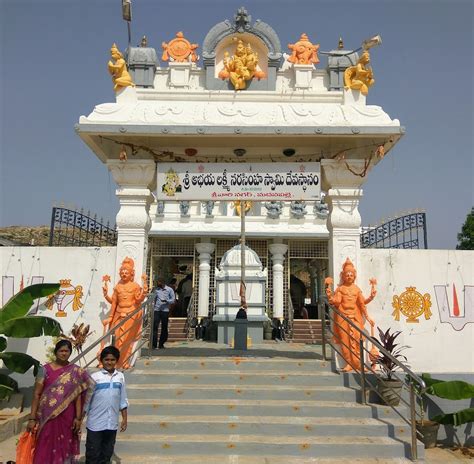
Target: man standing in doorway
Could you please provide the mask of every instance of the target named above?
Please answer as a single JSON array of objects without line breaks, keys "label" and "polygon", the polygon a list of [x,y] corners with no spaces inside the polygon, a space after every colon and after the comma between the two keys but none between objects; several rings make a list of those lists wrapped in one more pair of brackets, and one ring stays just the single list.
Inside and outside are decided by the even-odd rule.
[{"label": "man standing in doorway", "polygon": [[161,333],[158,346],[159,349],[165,349],[164,344],[168,338],[168,322],[170,307],[175,301],[175,295],[173,289],[165,285],[163,278],[158,278],[156,288],[154,292],[154,313],[153,332],[152,347],[157,349],[157,335],[159,326],[161,323]]}]

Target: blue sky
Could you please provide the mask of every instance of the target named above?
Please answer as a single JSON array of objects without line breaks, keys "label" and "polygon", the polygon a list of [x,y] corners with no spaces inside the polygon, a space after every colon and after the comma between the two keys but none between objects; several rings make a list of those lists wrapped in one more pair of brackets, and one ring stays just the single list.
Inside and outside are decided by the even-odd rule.
[{"label": "blue sky", "polygon": [[[383,44],[371,53],[376,83],[368,96],[368,104],[379,105],[393,118],[398,118],[407,132],[395,149],[369,174],[360,208],[363,225],[373,224],[398,212],[418,208],[427,210],[428,242],[431,248],[455,248],[457,234],[473,203],[473,2],[456,0],[294,1],[268,0],[238,1],[184,0],[133,0],[132,43],[138,43],[144,33],[161,57],[161,42],[170,40],[181,29],[191,41],[201,45],[208,30],[216,23],[232,17],[238,7],[245,6],[254,20],[260,19],[271,25],[279,36],[284,49],[304,31],[325,50],[336,48],[339,36],[343,37],[346,48],[357,48],[363,39],[378,33],[382,34]],[[90,210],[113,221],[118,209],[114,183],[107,170],[73,131],[80,115],[88,115],[96,104],[113,101],[112,84],[106,68],[111,44],[115,41],[123,51],[127,44],[126,24],[121,19],[121,0],[0,0],[1,28],[1,160],[0,225],[37,225],[49,223],[52,202],[60,201]]]}]

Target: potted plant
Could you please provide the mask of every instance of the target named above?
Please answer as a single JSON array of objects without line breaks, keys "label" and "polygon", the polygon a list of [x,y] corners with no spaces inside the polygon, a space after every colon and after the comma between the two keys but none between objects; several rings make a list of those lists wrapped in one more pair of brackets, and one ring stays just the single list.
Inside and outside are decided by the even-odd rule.
[{"label": "potted plant", "polygon": [[[425,448],[432,448],[436,446],[438,432],[440,423],[425,418],[426,392],[423,391],[421,385],[408,376],[406,378],[407,382],[411,382],[417,395],[420,408],[419,420],[416,421],[416,428],[419,433],[418,436],[423,443]],[[425,373],[422,377],[426,384]]]},{"label": "potted plant", "polygon": [[[377,376],[377,392],[381,400],[386,404],[392,406],[396,406],[399,404],[402,387],[402,381],[394,376],[394,372],[398,369],[398,365],[394,362],[392,358],[383,353],[379,352],[377,356],[372,356],[374,364],[379,366],[383,374],[383,377]],[[390,327],[385,333],[378,327],[379,337],[379,342],[388,353],[397,360],[406,361],[408,360],[402,353],[408,346],[399,346],[395,343],[396,339],[402,332],[398,331],[390,334]]]},{"label": "potted plant", "polygon": [[420,433],[420,438],[426,448],[431,448],[436,446],[438,432],[440,424],[447,425],[457,426],[474,421],[474,408],[471,407],[451,413],[442,413],[435,416],[428,420],[424,419],[424,413],[426,401],[426,395],[435,396],[439,398],[453,400],[471,399],[474,398],[474,385],[463,381],[455,380],[445,381],[432,378],[430,374],[421,374],[427,388],[425,392],[421,392],[420,386],[416,384],[415,388],[420,395],[421,420],[417,422],[417,429]]}]

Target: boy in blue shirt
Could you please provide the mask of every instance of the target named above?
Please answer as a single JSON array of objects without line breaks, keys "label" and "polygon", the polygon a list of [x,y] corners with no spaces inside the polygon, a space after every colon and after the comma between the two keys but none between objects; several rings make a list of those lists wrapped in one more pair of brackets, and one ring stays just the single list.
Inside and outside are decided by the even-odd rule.
[{"label": "boy in blue shirt", "polygon": [[117,430],[119,425],[118,418],[120,412],[122,416],[121,433],[127,429],[127,413],[128,403],[125,386],[125,381],[123,373],[116,370],[115,367],[120,357],[120,352],[115,346],[108,346],[101,351],[100,358],[103,368],[91,375],[96,384],[95,389],[88,408],[86,451],[86,464],[109,464],[114,451]]}]

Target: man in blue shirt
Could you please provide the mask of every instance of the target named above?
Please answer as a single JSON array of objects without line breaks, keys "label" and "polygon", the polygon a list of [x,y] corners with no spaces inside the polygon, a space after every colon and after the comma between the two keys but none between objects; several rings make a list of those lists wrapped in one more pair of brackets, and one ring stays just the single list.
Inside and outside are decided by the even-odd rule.
[{"label": "man in blue shirt", "polygon": [[165,285],[163,278],[158,278],[156,288],[154,291],[154,311],[153,330],[152,347],[157,348],[157,335],[159,326],[161,323],[161,332],[158,347],[160,349],[165,349],[164,344],[168,338],[168,322],[170,307],[175,301],[175,295],[173,289]]},{"label": "man in blue shirt", "polygon": [[120,356],[119,350],[113,346],[108,346],[101,351],[100,358],[103,368],[91,375],[96,384],[94,392],[88,407],[87,416],[86,464],[109,464],[113,454],[117,430],[119,426],[119,411],[122,415],[121,432],[125,431],[127,427],[127,414],[128,402],[126,394],[124,375],[114,368]]}]

